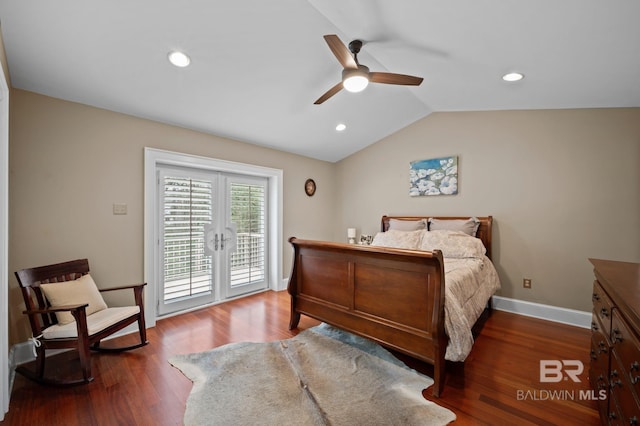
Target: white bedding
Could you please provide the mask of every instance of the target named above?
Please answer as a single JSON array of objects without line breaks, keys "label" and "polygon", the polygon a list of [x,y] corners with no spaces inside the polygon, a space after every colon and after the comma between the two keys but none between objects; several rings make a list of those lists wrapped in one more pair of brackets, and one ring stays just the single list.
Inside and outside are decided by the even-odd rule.
[{"label": "white bedding", "polygon": [[489,299],[500,286],[499,278],[496,270],[490,259],[485,256],[481,259],[473,258],[461,259],[445,258],[444,264],[445,272],[445,330],[450,339],[446,350],[445,359],[452,361],[464,361],[471,350],[474,341],[471,329],[483,311]]},{"label": "white bedding", "polygon": [[493,264],[485,254],[486,250],[480,239],[474,238],[463,232],[442,230],[436,231],[423,230],[407,231],[391,230],[377,234],[371,245],[424,250],[441,249],[444,258],[445,280],[445,330],[449,338],[445,359],[452,361],[464,361],[470,352],[473,345],[472,327],[483,311],[489,299],[500,287],[499,277]]}]

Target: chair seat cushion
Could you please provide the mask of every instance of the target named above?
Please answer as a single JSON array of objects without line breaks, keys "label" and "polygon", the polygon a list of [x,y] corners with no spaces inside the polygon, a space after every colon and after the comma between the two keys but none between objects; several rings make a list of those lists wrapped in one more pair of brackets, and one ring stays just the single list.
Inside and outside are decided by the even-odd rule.
[{"label": "chair seat cushion", "polygon": [[[97,333],[118,322],[125,319],[138,314],[140,310],[138,306],[127,306],[125,307],[117,307],[107,308],[87,316],[87,323],[88,333],[90,336]],[[75,321],[63,325],[57,324],[46,328],[43,332],[44,339],[68,338],[77,337],[77,329],[76,322]]]}]

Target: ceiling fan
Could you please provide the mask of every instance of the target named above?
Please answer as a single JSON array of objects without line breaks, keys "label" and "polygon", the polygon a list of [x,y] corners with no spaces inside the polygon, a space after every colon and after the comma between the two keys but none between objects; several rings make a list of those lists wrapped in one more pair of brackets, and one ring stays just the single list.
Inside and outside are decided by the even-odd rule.
[{"label": "ceiling fan", "polygon": [[342,74],[342,81],[335,85],[314,102],[315,105],[321,104],[337,93],[343,88],[348,91],[353,92],[358,92],[364,90],[367,86],[369,82],[387,84],[419,86],[422,82],[424,78],[407,75],[383,72],[370,72],[368,67],[359,63],[357,57],[363,44],[362,40],[354,40],[349,43],[348,48],[344,45],[337,35],[325,35],[324,38],[330,49],[344,68]]}]

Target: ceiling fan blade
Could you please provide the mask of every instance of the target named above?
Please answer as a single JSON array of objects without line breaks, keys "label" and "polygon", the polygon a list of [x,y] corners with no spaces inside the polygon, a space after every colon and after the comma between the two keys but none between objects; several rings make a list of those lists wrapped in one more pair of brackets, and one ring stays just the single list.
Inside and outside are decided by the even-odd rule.
[{"label": "ceiling fan blade", "polygon": [[342,42],[337,35],[325,35],[324,38],[329,47],[340,63],[344,68],[353,69],[357,69],[357,64],[347,47]]},{"label": "ceiling fan blade", "polygon": [[407,75],[391,73],[381,72],[369,72],[369,78],[370,82],[381,83],[385,84],[408,85],[417,86],[421,84],[424,78]]},{"label": "ceiling fan blade", "polygon": [[342,83],[343,82],[340,82],[334,86],[326,92],[319,98],[313,103],[317,105],[321,104],[330,98],[337,93],[343,88]]}]

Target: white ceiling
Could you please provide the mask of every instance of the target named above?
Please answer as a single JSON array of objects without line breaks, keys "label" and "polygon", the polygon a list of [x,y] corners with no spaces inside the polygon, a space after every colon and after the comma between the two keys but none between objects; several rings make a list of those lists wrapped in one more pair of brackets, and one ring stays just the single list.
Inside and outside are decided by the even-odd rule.
[{"label": "white ceiling", "polygon": [[[240,1],[204,0],[1,0],[0,17],[12,84],[17,88],[325,160],[339,160],[436,111],[614,107],[640,107],[640,0],[539,0],[535,1],[473,0],[244,0]],[[341,67],[321,36],[336,33],[346,44],[357,37],[366,42],[358,59],[373,71],[387,71],[425,77],[421,87],[408,87],[374,84],[358,95],[342,91],[320,106],[312,102],[341,79]],[[187,69],[175,68],[167,60],[167,53],[175,48],[187,52],[193,61]],[[500,79],[504,73],[515,70],[526,74],[521,83],[505,83]],[[340,121],[349,127],[340,134],[334,129]]]}]

